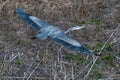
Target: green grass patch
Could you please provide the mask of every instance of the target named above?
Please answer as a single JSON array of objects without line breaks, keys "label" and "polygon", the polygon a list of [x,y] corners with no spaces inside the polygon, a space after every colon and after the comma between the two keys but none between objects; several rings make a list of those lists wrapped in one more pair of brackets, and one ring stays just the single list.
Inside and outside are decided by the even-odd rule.
[{"label": "green grass patch", "polygon": [[80,25],[81,24],[87,24],[87,21],[83,20],[79,21],[80,20],[73,20],[73,23]]},{"label": "green grass patch", "polygon": [[20,65],[24,64],[23,63],[23,61],[19,59],[17,59],[16,61],[15,59],[15,64]]},{"label": "green grass patch", "polygon": [[100,25],[104,22],[98,18],[91,18],[89,21],[89,23],[92,23],[98,25]]},{"label": "green grass patch", "polygon": [[73,23],[80,25],[81,24],[91,24],[100,25],[104,23],[100,18],[96,18],[95,17],[91,18],[87,20],[73,20]]},{"label": "green grass patch", "polygon": [[109,65],[112,66],[114,65],[114,57],[112,55],[108,55],[104,57],[101,59],[105,62],[104,63]]},{"label": "green grass patch", "polygon": [[[102,42],[98,42],[91,48],[95,50],[95,52],[99,52],[103,46],[105,44]],[[107,43],[103,50],[103,51],[107,50],[105,51],[109,51],[113,50],[115,43]]]},{"label": "green grass patch", "polygon": [[92,76],[96,79],[104,78],[103,77],[102,73],[98,72],[100,71],[93,71],[93,72]]},{"label": "green grass patch", "polygon": [[74,61],[72,62],[79,63],[84,62],[85,58],[84,60],[84,57],[81,56],[76,54],[76,55],[71,53],[66,55],[66,59],[69,61]]}]

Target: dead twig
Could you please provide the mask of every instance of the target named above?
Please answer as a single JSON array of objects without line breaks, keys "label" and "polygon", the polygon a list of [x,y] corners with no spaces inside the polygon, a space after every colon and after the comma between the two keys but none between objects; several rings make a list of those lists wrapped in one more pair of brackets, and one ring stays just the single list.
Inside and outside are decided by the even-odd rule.
[{"label": "dead twig", "polygon": [[[120,26],[119,24],[116,29],[115,29],[107,40],[102,47],[99,53],[98,54],[100,55],[108,42],[113,36],[116,31],[117,31]],[[94,60],[93,63],[87,73],[84,77],[83,79],[86,79],[89,75],[94,65],[99,57],[98,55]]]}]

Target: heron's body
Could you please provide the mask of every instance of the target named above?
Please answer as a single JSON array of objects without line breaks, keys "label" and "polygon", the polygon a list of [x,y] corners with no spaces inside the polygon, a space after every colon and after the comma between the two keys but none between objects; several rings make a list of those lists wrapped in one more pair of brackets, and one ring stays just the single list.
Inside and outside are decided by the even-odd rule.
[{"label": "heron's body", "polygon": [[29,24],[29,25],[37,30],[38,30],[42,33],[36,35],[36,37],[41,38],[43,40],[45,40],[49,37],[55,41],[57,43],[73,51],[76,51],[86,53],[92,56],[95,55],[95,54],[85,48],[77,41],[73,39],[68,35],[65,33],[58,27],[52,25],[34,16],[32,16],[28,14],[25,13],[22,9],[18,8],[17,11],[22,19]]}]

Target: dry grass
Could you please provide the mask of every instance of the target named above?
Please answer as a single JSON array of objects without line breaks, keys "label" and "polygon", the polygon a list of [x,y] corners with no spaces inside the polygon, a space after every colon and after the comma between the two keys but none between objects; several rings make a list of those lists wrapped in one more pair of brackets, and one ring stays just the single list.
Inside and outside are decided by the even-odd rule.
[{"label": "dry grass", "polygon": [[[50,40],[43,41],[39,39],[33,40],[29,39],[32,37],[36,34],[38,33],[38,32],[31,28],[23,21],[20,18],[16,12],[16,8],[19,7],[23,8],[26,12],[45,20],[52,23],[54,25],[60,26],[64,31],[73,26],[74,25],[82,25],[86,24],[89,26],[84,29],[74,32],[71,33],[72,36],[87,47],[97,53],[99,52],[102,47],[109,37],[117,27],[119,25],[120,21],[120,1],[118,0],[62,0],[18,0],[20,1],[14,0],[1,0],[0,3],[0,78],[6,80],[18,80],[16,79],[23,80],[37,79],[42,80],[80,80],[84,78],[91,65],[92,61],[92,58],[84,54],[82,54],[71,52],[65,49],[63,49],[59,51],[60,46],[59,46],[52,41]],[[99,57],[93,67],[89,74],[86,78],[86,80],[94,80],[101,79],[99,80],[110,79],[120,79],[120,26],[116,31],[107,43],[106,46],[102,52],[102,56]]]}]

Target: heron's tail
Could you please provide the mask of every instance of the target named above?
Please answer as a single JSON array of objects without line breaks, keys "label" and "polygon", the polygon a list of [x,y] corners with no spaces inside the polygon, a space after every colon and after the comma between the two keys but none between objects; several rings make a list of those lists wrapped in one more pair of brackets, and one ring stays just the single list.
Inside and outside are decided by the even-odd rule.
[{"label": "heron's tail", "polygon": [[31,15],[24,12],[24,10],[20,8],[17,8],[16,10],[17,12],[24,21],[32,27],[38,30],[40,30],[40,27],[29,18]]}]

